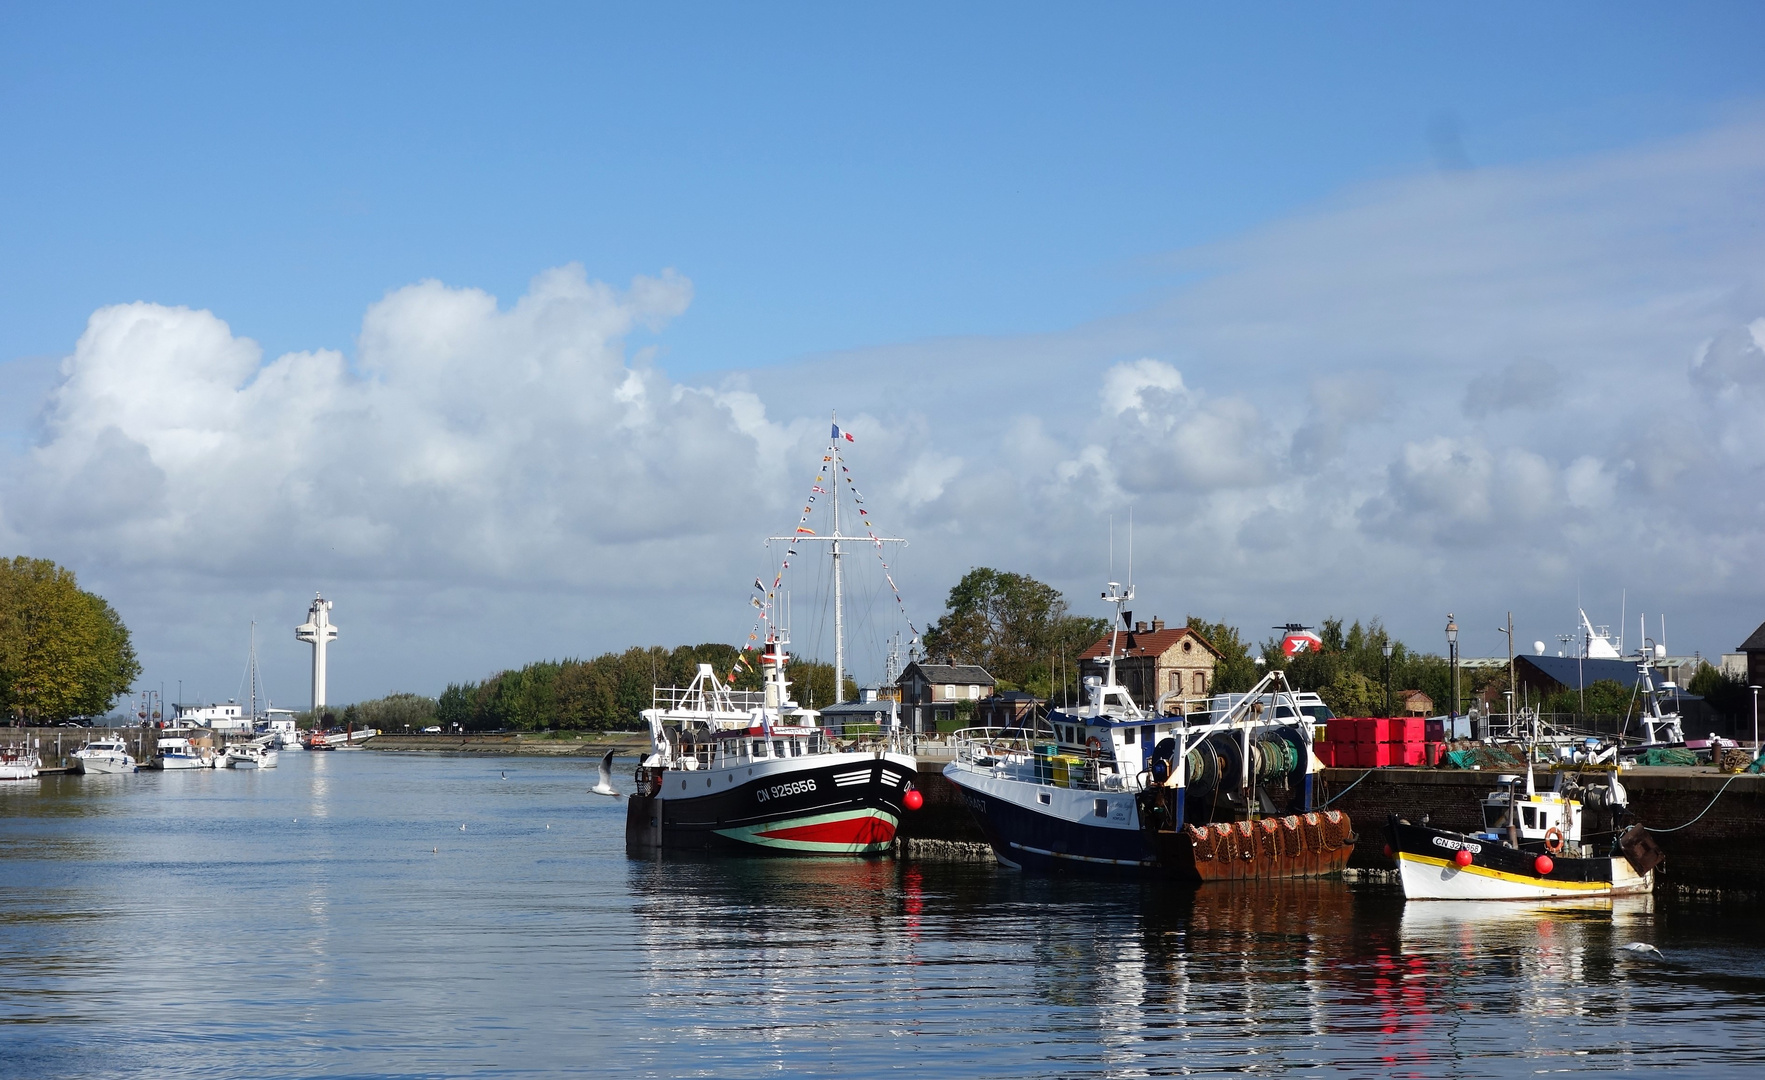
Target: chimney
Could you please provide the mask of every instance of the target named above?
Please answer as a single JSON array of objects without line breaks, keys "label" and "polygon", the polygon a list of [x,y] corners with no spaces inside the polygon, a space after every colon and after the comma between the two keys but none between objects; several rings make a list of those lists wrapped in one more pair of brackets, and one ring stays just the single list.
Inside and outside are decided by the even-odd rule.
[{"label": "chimney", "polygon": [[1165,624],[1163,620],[1155,617],[1152,621],[1152,628],[1154,632],[1162,632],[1165,628]]},{"label": "chimney", "polygon": [[1135,623],[1135,633],[1140,634],[1146,633],[1148,629],[1146,621],[1139,621]]}]

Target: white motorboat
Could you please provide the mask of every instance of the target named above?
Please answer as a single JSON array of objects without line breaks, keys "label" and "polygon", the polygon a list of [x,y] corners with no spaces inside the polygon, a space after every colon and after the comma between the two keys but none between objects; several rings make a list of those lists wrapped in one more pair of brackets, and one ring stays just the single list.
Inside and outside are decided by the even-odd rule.
[{"label": "white motorboat", "polygon": [[254,742],[234,745],[228,748],[224,756],[223,763],[226,768],[237,769],[274,769],[278,763],[278,751],[270,745]]},{"label": "white motorboat", "polygon": [[155,753],[148,763],[147,768],[159,770],[181,770],[214,768],[216,763],[216,757],[211,751],[193,744],[188,738],[173,736],[159,739]]},{"label": "white motorboat", "polygon": [[72,752],[73,770],[76,774],[100,774],[133,772],[137,766],[136,759],[128,752],[126,743],[121,736],[108,736],[90,740],[80,749]]},{"label": "white motorboat", "polygon": [[40,755],[34,746],[20,744],[0,747],[0,781],[33,779],[37,777],[41,766]]}]

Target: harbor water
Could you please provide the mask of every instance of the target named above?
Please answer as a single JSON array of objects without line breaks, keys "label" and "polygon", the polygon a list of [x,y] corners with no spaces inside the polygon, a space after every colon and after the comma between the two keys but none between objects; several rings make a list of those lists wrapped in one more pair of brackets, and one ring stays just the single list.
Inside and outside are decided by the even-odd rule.
[{"label": "harbor water", "polygon": [[[981,865],[780,859],[626,858],[623,802],[591,795],[594,761],[342,753],[285,753],[277,770],[46,777],[0,789],[0,1077],[886,1076],[934,1077],[1133,1076],[1191,1073],[1471,1077],[1677,1069],[1687,1076],[1754,1076],[1765,1061],[1765,935],[1758,901],[1666,898],[1566,908],[1406,904],[1391,886],[1331,882],[1207,889],[1031,878]],[[1659,960],[1621,947],[1637,940],[1660,948]]]}]

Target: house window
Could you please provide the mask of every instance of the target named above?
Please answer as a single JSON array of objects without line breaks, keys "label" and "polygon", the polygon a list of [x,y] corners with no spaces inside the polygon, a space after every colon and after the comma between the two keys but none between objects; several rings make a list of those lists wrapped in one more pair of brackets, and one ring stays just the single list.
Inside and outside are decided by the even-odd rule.
[{"label": "house window", "polygon": [[944,687],[944,697],[948,700],[952,700],[956,698],[956,686],[947,683]]},{"label": "house window", "polygon": [[972,700],[978,700],[980,696],[980,685],[970,685],[968,688],[968,697]]},{"label": "house window", "polygon": [[1169,676],[1169,690],[1180,693],[1182,689],[1182,673],[1178,672],[1172,672]]},{"label": "house window", "polygon": [[1198,695],[1206,693],[1206,673],[1198,672],[1193,675],[1193,692]]}]

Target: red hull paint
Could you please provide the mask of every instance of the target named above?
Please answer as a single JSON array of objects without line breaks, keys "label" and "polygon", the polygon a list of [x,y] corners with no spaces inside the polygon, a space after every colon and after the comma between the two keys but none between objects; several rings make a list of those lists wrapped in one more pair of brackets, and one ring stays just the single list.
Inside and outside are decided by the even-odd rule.
[{"label": "red hull paint", "polygon": [[887,821],[869,814],[842,820],[766,831],[756,834],[769,839],[820,843],[869,845],[890,843],[897,829]]}]

